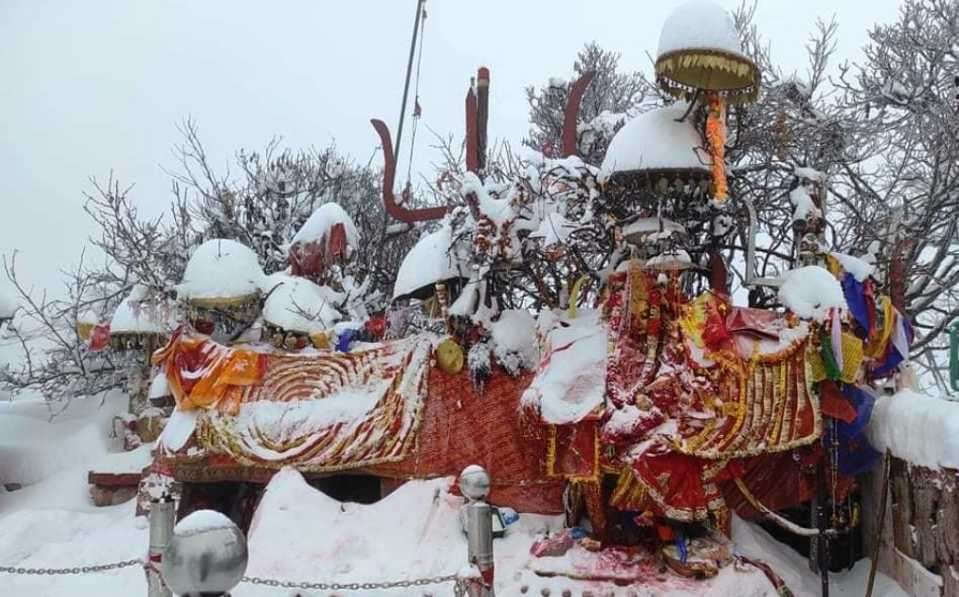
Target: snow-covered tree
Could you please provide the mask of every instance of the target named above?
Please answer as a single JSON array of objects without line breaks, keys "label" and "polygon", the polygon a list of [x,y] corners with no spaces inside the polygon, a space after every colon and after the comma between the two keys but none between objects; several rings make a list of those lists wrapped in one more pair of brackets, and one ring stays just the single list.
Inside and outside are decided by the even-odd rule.
[{"label": "snow-covered tree", "polygon": [[894,297],[914,319],[918,335],[912,349],[933,369],[945,362],[946,336],[942,332],[959,319],[959,44],[959,4],[952,0],[905,0],[896,22],[872,28],[862,64],[844,65],[836,85],[841,92],[842,117],[856,140],[848,146],[840,177],[830,190],[837,198],[838,237],[847,245],[864,251],[871,246],[888,262],[887,282]]},{"label": "snow-covered tree", "polygon": [[328,202],[338,203],[350,216],[363,242],[358,242],[345,270],[337,273],[342,284],[348,284],[349,310],[373,311],[386,307],[398,264],[416,239],[413,230],[391,228],[382,204],[379,173],[369,166],[357,164],[338,153],[335,147],[297,151],[281,148],[279,140],[271,140],[263,151],[240,150],[236,156],[236,171],[220,173],[212,167],[194,122],[188,120],[182,127],[185,142],[174,151],[180,164],[171,174],[173,190],[169,212],[157,218],[144,218],[137,208],[132,189],[121,185],[111,176],[103,185],[94,181],[85,208],[100,230],[90,242],[106,256],[95,268],[86,261],[70,274],[64,298],[52,299],[21,284],[13,257],[5,259],[6,273],[17,291],[23,323],[11,332],[19,337],[25,356],[23,367],[0,371],[0,383],[10,389],[37,388],[50,398],[67,398],[125,386],[131,369],[112,351],[93,352],[75,328],[78,320],[86,318],[108,323],[117,305],[136,284],[144,287],[151,300],[172,297],[194,248],[213,237],[235,240],[254,249],[267,275],[287,268],[287,249],[294,236],[315,209]]},{"label": "snow-covered tree", "polygon": [[526,89],[531,129],[523,144],[550,157],[559,157],[562,131],[570,84],[588,72],[594,72],[593,79],[584,96],[580,109],[577,141],[578,153],[588,164],[599,165],[610,139],[651,92],[652,88],[639,72],[627,73],[619,71],[620,55],[591,42],[585,45],[575,58],[571,80],[552,76],[544,86],[529,85]]}]

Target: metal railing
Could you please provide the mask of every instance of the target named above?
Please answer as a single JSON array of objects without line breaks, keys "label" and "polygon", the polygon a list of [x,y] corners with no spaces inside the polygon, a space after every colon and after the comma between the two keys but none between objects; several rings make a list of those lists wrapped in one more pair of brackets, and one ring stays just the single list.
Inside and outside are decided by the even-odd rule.
[{"label": "metal railing", "polygon": [[[238,582],[281,589],[315,590],[323,592],[336,591],[365,591],[415,588],[453,583],[455,597],[493,597],[493,575],[492,522],[490,507],[485,501],[489,490],[489,477],[485,470],[475,466],[466,468],[460,478],[460,488],[469,501],[464,507],[464,525],[468,540],[469,573],[452,574],[391,581],[357,582],[345,583],[283,580],[236,574],[231,584]],[[148,597],[171,597],[172,593],[166,582],[164,573],[165,557],[171,545],[177,541],[174,531],[175,514],[172,501],[161,499],[152,501],[150,512],[150,529],[147,559],[132,559],[103,564],[58,568],[0,566],[0,574],[31,576],[83,575],[141,566],[146,574]],[[174,558],[169,564],[180,566],[182,574],[182,563]],[[246,566],[246,552],[244,546],[242,567]],[[232,586],[220,594],[227,595]]]}]

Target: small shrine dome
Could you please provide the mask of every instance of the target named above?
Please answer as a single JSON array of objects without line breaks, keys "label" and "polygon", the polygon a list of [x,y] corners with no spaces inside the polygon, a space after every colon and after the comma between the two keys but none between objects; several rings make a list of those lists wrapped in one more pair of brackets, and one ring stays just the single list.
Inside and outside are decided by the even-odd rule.
[{"label": "small shrine dome", "polygon": [[708,176],[710,172],[707,153],[701,149],[704,141],[689,117],[683,118],[689,107],[685,102],[677,102],[668,106],[648,111],[632,119],[617,132],[610,143],[600,170],[607,175],[629,172],[692,171]]},{"label": "small shrine dome", "polygon": [[360,235],[351,217],[340,205],[334,202],[328,202],[316,209],[296,233],[291,241],[288,256],[292,274],[296,276],[306,276],[316,279],[321,277],[332,264],[348,260],[360,242]]},{"label": "small shrine dome", "polygon": [[256,297],[261,289],[264,279],[264,275],[256,254],[252,249],[238,242],[224,239],[213,239],[202,244],[194,252],[187,264],[182,281],[177,287],[178,296],[198,306],[240,303]]},{"label": "small shrine dome", "polygon": [[305,335],[332,329],[343,317],[335,306],[343,301],[344,295],[327,287],[318,285],[305,278],[292,277],[284,274],[278,274],[270,277],[271,288],[263,309],[263,319],[265,324],[282,332]]},{"label": "small shrine dome", "polygon": [[110,341],[114,349],[121,350],[129,348],[139,348],[151,345],[151,340],[168,336],[176,326],[176,318],[173,305],[165,300],[155,300],[150,298],[146,287],[136,284],[125,299],[121,301],[114,312],[110,322]]},{"label": "small shrine dome", "polygon": [[453,247],[451,226],[445,222],[439,229],[420,238],[404,259],[399,269],[393,292],[393,299],[410,297],[419,298],[426,298],[433,294],[433,286],[439,282],[468,277],[467,265],[461,261]]},{"label": "small shrine dome", "polygon": [[656,68],[657,81],[663,89],[675,96],[690,99],[698,89],[716,91],[733,102],[748,102],[755,99],[759,86],[759,72],[757,66],[743,53],[735,23],[729,12],[710,0],[691,0],[677,7],[667,18],[661,31],[657,55]]}]

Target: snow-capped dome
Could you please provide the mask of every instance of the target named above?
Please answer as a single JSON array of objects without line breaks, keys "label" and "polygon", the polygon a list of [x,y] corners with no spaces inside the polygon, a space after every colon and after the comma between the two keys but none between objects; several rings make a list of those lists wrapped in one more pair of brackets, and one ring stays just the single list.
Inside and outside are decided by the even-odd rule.
[{"label": "snow-capped dome", "polygon": [[735,24],[729,12],[714,2],[707,0],[691,0],[676,8],[667,18],[662,28],[659,43],[657,57],[661,57],[672,52],[694,49],[701,50],[713,50],[743,56],[742,50]]},{"label": "snow-capped dome", "polygon": [[444,224],[441,228],[422,237],[406,256],[400,266],[394,288],[393,299],[404,296],[437,282],[459,277],[466,277],[467,270],[452,250],[452,233],[449,224]]},{"label": "snow-capped dome", "polygon": [[168,334],[174,326],[171,306],[165,303],[159,304],[153,301],[147,300],[146,288],[140,285],[135,285],[128,296],[117,306],[110,323],[110,334]]},{"label": "snow-capped dome", "polygon": [[338,204],[334,202],[328,202],[317,208],[300,228],[292,239],[291,244],[315,242],[320,242],[329,238],[332,230],[337,224],[342,224],[346,235],[347,246],[354,249],[359,242],[360,236],[356,227],[348,213]]},{"label": "snow-capped dome", "polygon": [[248,247],[238,242],[224,239],[213,239],[202,244],[194,252],[187,264],[182,281],[177,288],[179,296],[192,300],[241,298],[255,294],[260,288],[265,278],[255,253]]},{"label": "snow-capped dome", "polygon": [[342,317],[334,306],[344,300],[343,295],[325,286],[320,286],[306,279],[282,275],[278,275],[270,277],[271,290],[263,308],[263,317],[266,322],[287,331],[307,334],[332,328]]},{"label": "snow-capped dome", "polygon": [[17,305],[13,298],[2,289],[0,289],[0,319],[12,319],[17,307]]},{"label": "snow-capped dome", "polygon": [[692,169],[709,173],[708,155],[706,151],[696,151],[703,146],[703,140],[689,117],[677,123],[687,110],[689,105],[684,102],[677,102],[669,106],[648,111],[630,120],[613,138],[608,147],[602,166],[602,172],[609,174],[626,171],[641,170],[653,170]]},{"label": "snow-capped dome", "polygon": [[728,12],[713,2],[706,0],[692,0],[676,8],[666,20],[661,33],[655,69],[658,83],[663,90],[675,97],[689,99],[701,91],[719,94],[731,103],[750,103],[755,100],[759,91],[760,77],[758,66],[743,53],[734,21]]}]

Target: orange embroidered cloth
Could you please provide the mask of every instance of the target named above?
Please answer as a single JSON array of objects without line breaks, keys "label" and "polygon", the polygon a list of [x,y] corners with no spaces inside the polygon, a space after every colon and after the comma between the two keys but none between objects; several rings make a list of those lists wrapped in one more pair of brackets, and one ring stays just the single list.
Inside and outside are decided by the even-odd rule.
[{"label": "orange embroidered cloth", "polygon": [[[179,410],[187,411],[199,408],[206,409],[218,407],[225,396],[232,391],[253,385],[260,381],[266,369],[266,355],[250,350],[226,347],[216,343],[203,336],[190,336],[181,329],[175,332],[166,346],[156,352],[152,358],[154,365],[160,365],[167,377],[169,388],[175,399]],[[230,408],[236,408],[235,402],[230,404]]]},{"label": "orange embroidered cloth", "polygon": [[425,397],[432,346],[430,338],[414,338],[345,353],[277,354],[225,348],[206,339],[180,337],[157,354],[157,362],[163,363],[180,408],[201,408],[195,424],[191,446],[201,448],[208,462],[219,462],[223,465],[273,469],[291,465],[304,472],[331,472],[402,460],[415,443]]}]

